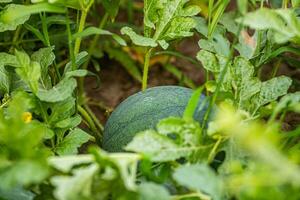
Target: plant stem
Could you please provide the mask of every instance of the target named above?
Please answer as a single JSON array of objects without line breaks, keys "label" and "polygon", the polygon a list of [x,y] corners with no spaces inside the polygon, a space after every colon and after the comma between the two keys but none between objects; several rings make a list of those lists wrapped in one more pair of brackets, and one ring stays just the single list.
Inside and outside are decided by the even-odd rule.
[{"label": "plant stem", "polygon": [[50,45],[50,41],[49,37],[48,28],[46,22],[46,13],[44,12],[45,13],[40,13],[40,16],[42,24],[42,29],[44,37],[46,43],[45,45],[49,47]]},{"label": "plant stem", "polygon": [[[38,102],[38,106],[39,106],[41,112],[42,118],[47,125],[48,127],[49,123],[48,118],[48,114],[46,113],[42,104],[41,101],[36,101]],[[53,137],[49,140],[51,141],[51,145],[52,149],[54,149],[56,144],[55,139],[55,137]]]},{"label": "plant stem", "polygon": [[148,88],[147,87],[148,74],[150,61],[152,50],[154,48],[150,48],[149,51],[148,49],[145,55],[144,66],[143,72],[142,85],[142,91],[143,91]]},{"label": "plant stem", "polygon": [[208,159],[208,163],[211,163],[213,160],[216,154],[216,152],[218,148],[221,143],[222,139],[222,137],[219,137],[217,141],[214,145],[210,153],[209,154]]},{"label": "plant stem", "polygon": [[[95,35],[91,43],[90,44],[88,51],[88,58],[84,65],[83,64],[83,69],[87,69],[90,62],[90,60],[92,56],[92,54],[97,44],[100,37],[100,35]],[[107,23],[109,15],[110,14],[106,13],[105,14],[102,19],[98,26],[100,29],[104,28],[104,27]],[[79,79],[79,96],[82,96],[84,92],[84,77],[83,77]]]},{"label": "plant stem", "polygon": [[134,14],[133,5],[133,0],[128,0],[127,11],[128,18],[128,22],[131,24],[133,24],[134,15],[132,14]]},{"label": "plant stem", "polygon": [[[42,41],[39,39],[22,39],[24,40],[16,41],[15,40],[15,45],[17,45],[25,43],[29,43],[33,42]],[[9,46],[13,45],[13,41],[9,41],[11,42],[0,42],[0,46]],[[66,35],[65,34],[61,34],[62,33],[58,34],[52,34],[51,37],[52,38],[62,37]]]},{"label": "plant stem", "polygon": [[77,107],[78,111],[87,123],[89,127],[93,133],[93,137],[94,136],[96,140],[99,145],[101,144],[102,137],[97,128],[93,120],[89,114],[84,108],[79,105]]},{"label": "plant stem", "polygon": [[[211,28],[211,21],[213,13],[213,8],[214,0],[209,0],[208,5],[208,30],[212,29]],[[211,37],[209,35],[208,33],[208,37]]]},{"label": "plant stem", "polygon": [[269,61],[283,53],[288,52],[292,53],[296,55],[300,55],[300,50],[298,48],[286,46],[282,46],[284,47],[281,47],[272,52],[268,58],[264,60],[260,63],[259,64],[258,66],[268,63]]},{"label": "plant stem", "polygon": [[69,54],[71,59],[72,65],[72,69],[75,70],[76,68],[75,61],[75,57],[73,49],[72,39],[72,35],[71,31],[69,18],[68,14],[68,10],[67,8],[66,15],[66,26],[68,38],[68,42]]},{"label": "plant stem", "polygon": [[[77,33],[81,33],[84,29],[85,24],[87,16],[87,11],[83,10],[81,13],[81,15],[78,29]],[[75,41],[74,54],[75,56],[79,53],[80,49],[81,41],[82,41],[81,37],[78,37]]]},{"label": "plant stem", "polygon": [[[91,43],[90,42],[90,46],[88,50],[88,59],[83,68],[86,69],[87,69],[89,62],[91,58],[91,54],[92,54],[97,44],[100,37],[100,35],[95,35]],[[107,23],[109,15],[110,14],[106,13],[105,14],[102,19],[101,22],[100,22],[98,27],[101,29],[105,28],[104,27]]]},{"label": "plant stem", "polygon": [[[208,31],[208,37],[210,40],[214,32],[216,27],[219,20],[223,14],[229,2],[229,0],[226,0],[222,1],[218,1],[217,6],[216,4],[217,8],[215,9],[217,9],[214,13],[212,19],[211,16],[210,16],[209,20],[210,19]],[[210,15],[211,15],[212,15],[212,11],[210,11]],[[211,8],[209,9],[214,9],[212,8]],[[213,5],[213,2],[212,3]]]},{"label": "plant stem", "polygon": [[260,8],[263,8],[264,4],[264,1],[266,0],[261,0],[260,3]]},{"label": "plant stem", "polygon": [[95,123],[95,124],[102,133],[103,130],[104,129],[102,125],[99,121],[95,115],[92,111],[87,104],[82,105],[84,106],[84,108],[91,117]]},{"label": "plant stem", "polygon": [[[45,45],[49,47],[51,46],[49,35],[48,28],[46,21],[46,13],[44,12],[45,13],[40,13],[40,16],[42,24],[42,28],[44,39],[44,40],[46,43]],[[60,81],[61,77],[59,70],[56,64],[55,59],[53,64],[58,81]]]},{"label": "plant stem", "polygon": [[[207,83],[210,79],[209,74],[210,76],[209,70],[205,69],[205,83]],[[209,93],[208,89],[206,89],[206,90],[206,94],[208,97]]]},{"label": "plant stem", "polygon": [[289,0],[283,0],[282,4],[282,8],[287,9],[288,8],[288,4]]},{"label": "plant stem", "polygon": [[66,9],[60,6],[56,6],[48,3],[40,3],[38,4],[34,4],[23,6],[21,7],[23,8],[18,8],[17,10],[13,9],[3,13],[1,16],[1,19],[3,22],[8,24],[27,15],[38,14],[36,13],[45,12],[60,13],[64,13]]},{"label": "plant stem", "polygon": [[13,47],[12,45],[9,51],[11,54],[13,52],[14,48],[14,47],[16,44],[19,37],[21,31],[22,25],[19,25],[17,28],[17,29],[14,34],[14,35],[12,42]]},{"label": "plant stem", "polygon": [[279,59],[276,63],[274,69],[273,67],[272,73],[270,78],[274,78],[277,74],[278,70],[282,60],[280,57]]}]

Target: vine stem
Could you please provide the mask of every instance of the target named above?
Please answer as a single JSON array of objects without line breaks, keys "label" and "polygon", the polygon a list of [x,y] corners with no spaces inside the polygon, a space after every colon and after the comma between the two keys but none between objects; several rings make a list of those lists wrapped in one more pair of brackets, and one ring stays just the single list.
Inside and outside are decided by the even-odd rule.
[{"label": "vine stem", "polygon": [[142,84],[142,90],[143,92],[146,88],[147,89],[148,74],[150,61],[151,57],[152,51],[153,48],[151,48],[146,52],[145,56],[144,65],[143,73]]},{"label": "vine stem", "polygon": [[282,8],[287,9],[288,7],[289,0],[284,0],[282,3]]},{"label": "vine stem", "polygon": [[102,132],[104,129],[102,125],[97,118],[96,115],[95,115],[87,104],[84,104],[83,106],[84,108],[90,116],[94,122],[96,126],[97,128],[98,126],[98,129]]},{"label": "vine stem", "polygon": [[20,24],[17,28],[17,29],[14,34],[12,42],[13,46],[12,45],[9,51],[10,52],[12,53],[14,49],[15,45],[16,47],[17,41],[18,40],[21,30],[22,26]]},{"label": "vine stem", "polygon": [[72,64],[72,68],[74,71],[76,67],[75,64],[75,58],[73,49],[72,40],[72,35],[70,25],[69,17],[68,8],[66,10],[66,27],[67,31],[68,41],[69,54],[71,59]]},{"label": "vine stem", "polygon": [[93,134],[96,140],[99,145],[101,144],[102,137],[97,128],[95,124],[95,123],[90,115],[82,106],[78,105],[77,108],[77,109],[80,114],[84,119],[87,123],[89,127],[94,134]]},{"label": "vine stem", "polygon": [[272,69],[272,73],[270,78],[274,78],[277,74],[279,68],[282,60],[282,58],[278,58],[280,59],[275,63],[275,67]]},{"label": "vine stem", "polygon": [[[84,29],[87,16],[87,11],[83,10],[81,13],[81,15],[78,29],[77,33],[81,33],[83,30]],[[75,44],[74,51],[75,56],[79,53],[80,49],[81,41],[82,41],[81,37],[79,37],[75,40]]]},{"label": "vine stem", "polygon": [[[40,16],[42,24],[42,28],[45,44],[45,45],[49,47],[51,46],[50,39],[49,37],[48,26],[46,22],[46,13],[44,12],[39,14],[41,15]],[[54,60],[53,64],[54,68],[58,81],[60,81],[61,80],[61,76],[55,60]]]},{"label": "vine stem", "polygon": [[[91,54],[92,54],[97,44],[100,37],[100,35],[95,35],[92,41],[88,50],[88,56],[89,54],[88,60],[85,64],[83,68],[86,69],[88,65],[91,58]],[[100,29],[104,28],[104,27],[107,23],[109,15],[110,14],[106,13],[105,14],[102,19],[98,26]]]},{"label": "vine stem", "polygon": [[[97,44],[100,37],[100,35],[95,35],[91,43],[90,44],[88,51],[88,58],[84,65],[83,64],[83,69],[87,69],[90,62],[90,60],[92,56],[92,54]],[[100,29],[104,28],[104,27],[107,23],[109,15],[110,14],[106,13],[105,14],[102,19],[98,26]],[[84,77],[83,77],[79,79],[79,96],[83,96],[84,90]]]},{"label": "vine stem", "polygon": [[216,152],[218,148],[221,143],[222,139],[222,137],[219,137],[217,141],[214,145],[210,153],[209,152],[208,163],[211,163],[213,160],[216,154]]}]

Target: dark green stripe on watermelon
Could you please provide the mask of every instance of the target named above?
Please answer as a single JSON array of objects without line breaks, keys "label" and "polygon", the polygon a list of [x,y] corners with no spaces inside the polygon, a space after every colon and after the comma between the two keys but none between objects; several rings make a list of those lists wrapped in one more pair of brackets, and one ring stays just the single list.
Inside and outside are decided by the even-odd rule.
[{"label": "dark green stripe on watermelon", "polygon": [[[129,97],[120,104],[114,111],[109,118],[104,128],[103,147],[106,150],[112,152],[118,152],[122,151],[123,147],[130,142],[137,133],[149,129],[154,129],[157,123],[162,119],[172,116],[182,117],[182,116],[190,98],[193,92],[193,90],[184,87],[174,86],[160,86],[156,87],[150,88],[142,92],[139,92]],[[200,98],[197,108],[194,115],[194,119],[201,122],[205,113],[207,106],[204,106],[203,110],[201,105],[205,99],[204,94]]]}]

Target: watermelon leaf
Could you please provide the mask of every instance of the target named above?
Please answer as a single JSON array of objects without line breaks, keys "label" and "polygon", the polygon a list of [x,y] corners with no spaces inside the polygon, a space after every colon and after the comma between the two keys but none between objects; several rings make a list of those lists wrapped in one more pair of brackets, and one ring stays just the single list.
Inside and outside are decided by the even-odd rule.
[{"label": "watermelon leaf", "polygon": [[[108,167],[114,170],[109,172],[115,174],[112,178],[115,178],[118,181],[122,181],[126,189],[131,191],[136,189],[136,177],[138,161],[141,159],[140,155],[131,153],[121,153],[109,154],[100,149],[96,148],[91,148],[91,152],[94,156],[97,163],[101,166]],[[116,180],[112,179],[111,181],[115,181]]]},{"label": "watermelon leaf", "polygon": [[11,81],[9,72],[7,71],[3,65],[0,65],[0,95],[3,95],[10,92],[10,81]]},{"label": "watermelon leaf", "polygon": [[18,25],[23,24],[29,19],[32,14],[43,12],[44,12],[64,13],[65,9],[62,7],[60,7],[46,3],[39,3],[41,4],[29,5],[25,5],[9,4],[9,5],[5,7],[5,9],[0,12],[0,32],[3,32],[9,30],[14,30],[16,29]]},{"label": "watermelon leaf", "polygon": [[77,85],[77,83],[75,79],[73,78],[66,78],[64,79],[63,79],[56,85],[52,88],[48,90],[42,89],[40,89],[36,95],[41,101],[48,102],[56,102],[63,101],[67,99],[72,96],[72,94]]},{"label": "watermelon leaf", "polygon": [[220,66],[215,55],[215,54],[212,53],[208,51],[204,50],[200,50],[197,55],[197,59],[201,62],[204,68],[210,71],[215,72],[220,72]]},{"label": "watermelon leaf", "polygon": [[55,187],[54,193],[55,197],[59,200],[71,199],[75,199],[79,198],[83,199],[89,196],[90,196],[92,186],[93,178],[98,170],[99,167],[95,164],[93,164],[86,167],[73,170],[73,172],[72,176],[55,176],[51,178],[51,182]]},{"label": "watermelon leaf", "polygon": [[27,82],[27,83],[30,87],[32,91],[32,92],[36,94],[38,92],[38,88],[39,80],[41,76],[41,67],[39,63],[34,61],[31,61],[29,56],[24,52],[18,51],[16,50],[15,52],[17,60],[18,60],[18,65],[20,65],[16,69],[17,74],[25,81]]},{"label": "watermelon leaf", "polygon": [[193,35],[192,29],[196,27],[196,22],[192,17],[200,12],[200,7],[193,5],[187,5],[188,1],[176,0],[146,0],[144,4],[144,36],[139,35],[134,32],[131,28],[127,27],[123,27],[121,31],[123,35],[124,34],[128,35],[135,45],[150,47],[155,47],[159,44],[163,49],[167,49],[169,45],[168,42],[173,40],[191,36]]},{"label": "watermelon leaf", "polygon": [[113,37],[113,39],[121,45],[124,46],[126,46],[126,44],[125,40],[118,35],[109,31],[95,27],[89,27],[85,29],[82,32],[73,34],[72,39],[73,37],[73,41],[74,40],[78,38],[81,38],[86,37],[92,35],[109,35]]},{"label": "watermelon leaf", "polygon": [[[222,183],[218,176],[215,173],[208,165],[204,164],[194,164],[192,165],[184,165],[178,168],[173,175],[173,177],[176,181],[178,183],[192,190],[194,190],[205,193],[209,195],[214,199],[219,200],[221,200],[223,195],[222,192]],[[205,196],[207,195],[203,194],[201,195]]]},{"label": "watermelon leaf", "polygon": [[10,190],[4,190],[0,188],[0,194],[1,198],[2,198],[6,200],[33,200],[35,196],[35,194],[30,191],[24,189],[20,187],[17,187]]},{"label": "watermelon leaf", "polygon": [[93,162],[94,160],[92,155],[84,155],[80,154],[82,155],[73,155],[55,156],[51,157],[48,159],[48,163],[53,167],[56,169],[65,173],[67,173],[71,171],[73,167],[82,164],[88,164]]},{"label": "watermelon leaf", "polygon": [[0,188],[7,190],[11,189],[17,186],[25,186],[42,181],[48,176],[49,169],[46,163],[46,159],[50,153],[46,147],[41,144],[45,135],[45,126],[37,121],[33,121],[30,117],[26,118],[24,116],[32,116],[28,111],[35,107],[32,97],[28,94],[24,92],[16,92],[13,99],[9,102],[9,106],[6,110],[6,112],[0,112],[0,134],[1,142],[0,146],[1,154],[0,179],[1,179]]},{"label": "watermelon leaf", "polygon": [[292,109],[298,107],[296,106],[300,104],[300,92],[296,92],[294,93],[290,93],[281,98],[280,100],[274,109],[273,112],[272,116],[276,117],[278,113],[279,113],[286,109]]},{"label": "watermelon leaf", "polygon": [[82,130],[78,128],[75,128],[75,129],[69,132],[67,136],[63,138],[63,141],[56,146],[56,152],[60,155],[67,155],[79,153],[77,149],[85,143],[91,138],[91,136]]},{"label": "watermelon leaf", "polygon": [[18,62],[16,56],[6,53],[2,52],[0,54],[0,65],[7,66],[17,67],[18,66]]},{"label": "watermelon leaf", "polygon": [[281,77],[276,77],[267,81],[263,82],[262,83],[262,84],[258,98],[256,99],[256,103],[260,106],[264,105],[272,101],[274,101],[278,99],[279,97],[284,95],[288,93],[287,92],[289,88],[292,83],[292,81],[289,77],[283,76],[279,76]]},{"label": "watermelon leaf", "polygon": [[201,151],[204,153],[207,146],[201,146],[201,130],[200,125],[196,122],[191,121],[187,122],[180,118],[171,117],[162,120],[157,124],[157,128],[158,132],[154,130],[148,130],[138,133],[134,138],[125,148],[125,150],[130,151],[138,152],[147,157],[154,162],[162,162],[173,161],[178,159],[182,157],[188,158],[196,152]]},{"label": "watermelon leaf", "polygon": [[157,44],[154,39],[145,37],[140,35],[139,35],[132,30],[132,28],[128,27],[124,27],[121,29],[121,33],[125,35],[128,35],[134,44],[137,45],[141,46],[156,47],[157,45]]},{"label": "watermelon leaf", "polygon": [[54,47],[45,47],[47,48],[42,48],[35,52],[31,55],[31,60],[39,63],[41,67],[41,79],[42,87],[45,89],[50,89],[52,84],[50,83],[52,82],[50,77],[48,73],[49,73],[49,67],[54,63],[55,57],[54,52],[53,54]]},{"label": "watermelon leaf", "polygon": [[141,153],[146,156],[149,157],[152,161],[157,162],[163,162],[175,160],[185,155],[183,151],[180,151],[179,146],[177,145],[171,140],[167,137],[160,134],[152,130],[148,130],[143,132],[136,135],[132,141],[125,148],[125,150],[130,151]]},{"label": "watermelon leaf", "polygon": [[288,41],[293,41],[299,44],[300,36],[300,31],[297,27],[300,23],[300,22],[296,15],[295,11],[288,9],[280,9],[274,10],[266,8],[263,8],[247,14],[242,19],[238,19],[237,21],[252,28],[259,30],[265,30],[269,29],[275,32],[273,36],[277,43],[284,43]]},{"label": "watermelon leaf", "polygon": [[138,190],[138,194],[139,192],[140,199],[147,200],[154,200],[152,199],[161,200],[169,200],[172,198],[167,190],[167,189],[162,186],[161,185],[150,182],[143,182],[143,183],[139,185]]}]

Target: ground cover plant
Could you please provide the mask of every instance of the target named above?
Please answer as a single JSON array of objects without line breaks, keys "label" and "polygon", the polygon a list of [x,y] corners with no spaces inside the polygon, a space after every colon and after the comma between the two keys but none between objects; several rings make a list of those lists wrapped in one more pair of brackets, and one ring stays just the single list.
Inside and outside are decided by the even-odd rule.
[{"label": "ground cover plant", "polygon": [[[136,199],[147,200],[157,199],[166,200],[192,199],[213,200],[243,200],[249,199],[300,200],[300,98],[299,85],[300,47],[300,1],[296,0],[146,0],[0,0],[0,199],[7,200],[95,200],[132,200]],[[129,99],[112,113],[115,107],[129,96],[142,91]],[[149,89],[154,86],[164,86]]]}]

